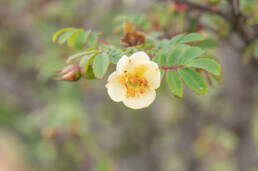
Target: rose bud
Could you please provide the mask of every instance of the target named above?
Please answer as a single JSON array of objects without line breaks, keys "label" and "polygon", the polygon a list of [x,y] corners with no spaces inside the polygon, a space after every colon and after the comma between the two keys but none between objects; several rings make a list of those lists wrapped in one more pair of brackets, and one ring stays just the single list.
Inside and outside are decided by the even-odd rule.
[{"label": "rose bud", "polygon": [[55,80],[59,80],[72,81],[76,81],[80,79],[81,75],[81,73],[79,65],[75,64],[73,64],[66,66],[66,67],[58,72],[57,71],[57,75],[60,75],[58,76],[62,75],[61,77],[57,78],[55,78]]}]

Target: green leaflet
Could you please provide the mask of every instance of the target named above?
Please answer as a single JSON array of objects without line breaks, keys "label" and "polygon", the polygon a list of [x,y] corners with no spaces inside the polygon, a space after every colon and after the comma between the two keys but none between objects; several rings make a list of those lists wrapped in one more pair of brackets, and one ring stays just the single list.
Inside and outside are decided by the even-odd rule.
[{"label": "green leaflet", "polygon": [[56,32],[55,33],[52,38],[52,42],[56,42],[56,41],[59,35],[60,36],[62,33],[73,30],[75,28],[70,27],[69,28],[65,28],[61,29]]},{"label": "green leaflet", "polygon": [[179,43],[187,43],[191,42],[200,41],[204,40],[204,36],[202,34],[196,33],[192,33],[188,34],[181,38],[178,42]]},{"label": "green leaflet", "polygon": [[96,46],[96,45],[98,41],[98,37],[97,33],[93,32],[89,35],[88,39],[88,43],[89,47],[91,47]]},{"label": "green leaflet", "polygon": [[93,71],[96,77],[98,78],[102,78],[107,70],[108,68],[109,62],[109,58],[107,54],[105,53],[101,54],[96,55],[95,59],[94,57],[93,66]]},{"label": "green leaflet", "polygon": [[198,33],[193,33],[187,34],[181,33],[183,34],[179,34],[175,36],[170,40],[169,41],[169,46],[172,46],[176,44],[190,43],[191,42],[200,41],[204,40],[204,36],[203,35]]},{"label": "green leaflet", "polygon": [[92,62],[94,58],[94,56],[97,54],[90,54],[92,55],[87,55],[82,57],[80,61],[80,66],[84,67],[83,68],[83,72],[85,73],[89,71],[88,70],[90,66],[90,65]]},{"label": "green leaflet", "polygon": [[160,70],[161,77],[161,81],[162,80],[165,74],[165,71],[164,70]]},{"label": "green leaflet", "polygon": [[90,32],[86,31],[82,31],[81,33],[80,31],[74,41],[76,49],[77,48],[78,49],[82,49],[84,46],[88,38]]},{"label": "green leaflet", "polygon": [[174,47],[181,48],[185,49],[188,48],[192,47],[186,44],[178,44]]},{"label": "green leaflet", "polygon": [[86,55],[91,53],[94,51],[86,51],[78,53],[77,53],[71,56],[70,55],[66,61],[67,64],[71,63],[73,60],[84,55]]},{"label": "green leaflet", "polygon": [[215,60],[206,58],[199,58],[201,59],[196,59],[191,61],[188,63],[187,64],[188,67],[200,68],[206,70],[211,73],[218,76],[219,75],[221,74],[221,67]]},{"label": "green leaflet", "polygon": [[62,45],[63,44],[75,33],[78,31],[75,29],[72,30],[67,32],[60,36],[59,41],[58,39],[58,43]]},{"label": "green leaflet", "polygon": [[88,62],[90,57],[92,56],[90,55],[86,55],[81,57],[79,65],[82,67],[84,67],[87,62]]},{"label": "green leaflet", "polygon": [[152,57],[152,61],[153,61],[158,64],[160,63],[160,58],[157,54],[153,59]]},{"label": "green leaflet", "polygon": [[184,34],[179,34],[175,36],[170,40],[169,41],[169,46],[171,46],[175,44],[186,35]]},{"label": "green leaflet", "polygon": [[109,54],[110,61],[111,63],[116,64],[123,55],[123,52],[119,49],[112,46],[110,46],[109,49],[108,56]]},{"label": "green leaflet", "polygon": [[[158,64],[160,64],[160,56],[159,55],[155,56],[153,59],[152,57],[152,61],[153,61]],[[165,71],[164,70],[160,70],[161,75],[161,79],[164,77],[165,73]],[[165,54],[164,53],[164,55],[165,55]]]},{"label": "green leaflet", "polygon": [[208,48],[212,49],[210,48],[215,48],[217,45],[215,40],[211,38],[207,39],[206,39],[200,42],[199,42],[198,46],[203,49],[208,49]]},{"label": "green leaflet", "polygon": [[204,53],[205,52],[201,49],[197,47],[190,47],[188,48],[187,48],[181,56],[178,61],[178,64],[181,65],[187,63],[192,60],[198,57]]},{"label": "green leaflet", "polygon": [[56,32],[52,38],[52,41],[55,42],[58,38],[59,35],[60,37],[58,43],[62,45],[63,44],[67,42],[70,47],[74,47],[78,49],[82,49],[88,40],[88,43],[89,47],[93,47],[97,45],[98,41],[98,34],[97,32],[85,31],[84,29],[80,28],[81,29],[73,28],[64,28]]},{"label": "green leaflet", "polygon": [[87,79],[91,80],[96,78],[94,74],[92,66],[89,65],[87,72],[82,75],[85,79]]},{"label": "green leaflet", "polygon": [[208,90],[208,86],[204,79],[202,78],[201,74],[195,71],[194,69],[190,68],[182,68],[177,70],[179,71],[178,72],[188,87],[189,87],[195,92],[198,94],[205,94]]},{"label": "green leaflet", "polygon": [[77,37],[80,32],[81,31],[76,31],[75,33],[70,36],[67,40],[67,43],[69,47],[74,47],[76,37]]},{"label": "green leaflet", "polygon": [[168,42],[169,44],[169,40],[165,39],[163,39],[163,40],[155,42],[155,43],[158,48],[162,48],[161,49],[166,51],[169,47]]},{"label": "green leaflet", "polygon": [[172,70],[168,70],[166,74],[166,78],[168,85],[169,88],[173,94],[181,98],[183,95],[183,82],[178,73],[176,72],[178,71]]},{"label": "green leaflet", "polygon": [[184,49],[180,48],[173,48],[170,52],[168,58],[168,65],[171,66],[175,66],[177,63],[182,54]]},{"label": "green leaflet", "polygon": [[164,66],[165,64],[166,66],[167,60],[167,53],[162,52],[160,55],[159,62],[160,64]]}]

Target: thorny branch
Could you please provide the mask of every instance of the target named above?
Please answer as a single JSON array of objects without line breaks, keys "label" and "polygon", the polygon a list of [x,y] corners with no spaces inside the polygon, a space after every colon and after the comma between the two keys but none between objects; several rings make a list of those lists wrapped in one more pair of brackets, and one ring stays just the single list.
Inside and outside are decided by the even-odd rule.
[{"label": "thorny branch", "polygon": [[183,3],[189,6],[191,10],[192,9],[206,12],[214,13],[221,16],[222,17],[226,20],[229,20],[230,19],[227,13],[216,7],[208,6],[210,5],[203,5],[188,1],[189,0],[174,0],[174,2],[176,2]]},{"label": "thorny branch", "polygon": [[258,34],[256,30],[258,26],[249,27],[247,30],[246,25],[247,17],[242,13],[241,12],[239,8],[239,0],[228,0],[229,8],[227,11],[223,11],[222,9],[208,5],[199,4],[188,0],[172,0],[172,1],[186,4],[191,8],[189,9],[196,10],[202,12],[209,12],[220,16],[230,24],[232,31],[233,31],[238,34],[241,38],[246,44],[247,45],[251,43],[257,39],[258,38]]}]

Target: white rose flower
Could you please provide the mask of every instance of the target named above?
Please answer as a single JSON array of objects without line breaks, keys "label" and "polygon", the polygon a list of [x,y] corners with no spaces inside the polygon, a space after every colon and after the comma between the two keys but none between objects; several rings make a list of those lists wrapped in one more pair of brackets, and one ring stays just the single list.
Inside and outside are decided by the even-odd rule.
[{"label": "white rose flower", "polygon": [[139,109],[147,107],[153,102],[156,96],[155,89],[159,88],[161,79],[160,76],[160,71],[158,66],[155,62],[151,61],[148,55],[144,52],[135,52],[132,56],[128,57],[124,55],[118,62],[116,67],[116,71],[111,74],[108,79],[106,86],[110,98],[116,102],[122,102],[128,107],[134,109]]}]

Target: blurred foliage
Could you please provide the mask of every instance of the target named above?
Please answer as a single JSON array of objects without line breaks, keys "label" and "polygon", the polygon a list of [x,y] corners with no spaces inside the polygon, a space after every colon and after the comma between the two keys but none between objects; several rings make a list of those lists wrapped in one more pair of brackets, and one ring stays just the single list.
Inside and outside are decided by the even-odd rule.
[{"label": "blurred foliage", "polygon": [[[200,97],[192,93],[186,89],[184,100],[180,100],[172,96],[165,85],[158,89],[160,96],[150,108],[139,111],[133,111],[121,105],[112,102],[107,95],[104,86],[106,79],[94,81],[84,80],[75,84],[67,82],[58,82],[53,80],[53,73],[64,66],[64,58],[76,53],[78,49],[69,49],[65,46],[59,46],[51,42],[51,37],[58,29],[66,27],[84,28],[92,31],[105,40],[117,46],[121,43],[117,41],[122,35],[119,23],[128,15],[130,21],[136,24],[139,29],[148,29],[149,38],[172,37],[179,32],[188,32],[197,31],[209,38],[199,44],[207,52],[208,56],[219,56],[220,42],[231,33],[230,25],[219,16],[207,12],[201,15],[196,12],[189,14],[182,10],[177,10],[175,5],[170,3],[149,1],[135,1],[123,0],[119,1],[105,0],[92,1],[78,0],[74,1],[70,0],[8,0],[0,2],[0,68],[0,170],[17,171],[43,170],[64,171],[78,170],[109,171],[125,170],[158,171],[181,171],[192,170],[196,167],[202,170],[221,171],[237,171],[237,152],[240,140],[238,130],[228,128],[229,124],[218,123],[217,120],[229,120],[231,124],[236,122],[237,117],[229,113],[239,105],[232,106],[233,102],[229,95],[231,88],[225,90],[223,86],[213,89],[204,96]],[[257,24],[257,0],[240,0],[241,9],[248,17],[248,26],[252,27]],[[257,85],[253,93],[254,97],[253,103],[254,113],[249,124],[242,125],[252,128],[251,135],[258,149],[258,126]],[[243,56],[244,63],[248,64],[253,57],[257,58],[257,43],[247,46]],[[227,0],[195,0],[204,4],[210,4],[224,9],[227,4]],[[110,61],[116,63],[116,57],[122,53],[114,47],[109,46],[109,51],[115,54]],[[249,155],[247,159],[252,156],[257,156],[257,150],[249,151],[249,146],[245,146]],[[84,41],[77,39],[76,48],[81,49]],[[249,171],[257,171],[258,165],[250,166]],[[113,19],[122,14],[120,19],[112,24]],[[216,77],[206,79],[216,84]],[[82,37],[87,37],[86,32],[79,31]],[[244,98],[241,103],[250,101]],[[247,87],[241,91],[250,91]],[[112,29],[118,25],[117,31]],[[168,42],[160,42],[162,46]],[[258,75],[255,73],[247,78]],[[151,18],[151,23],[145,20]],[[132,16],[139,16],[138,20]],[[223,66],[223,59],[219,59]]]}]

